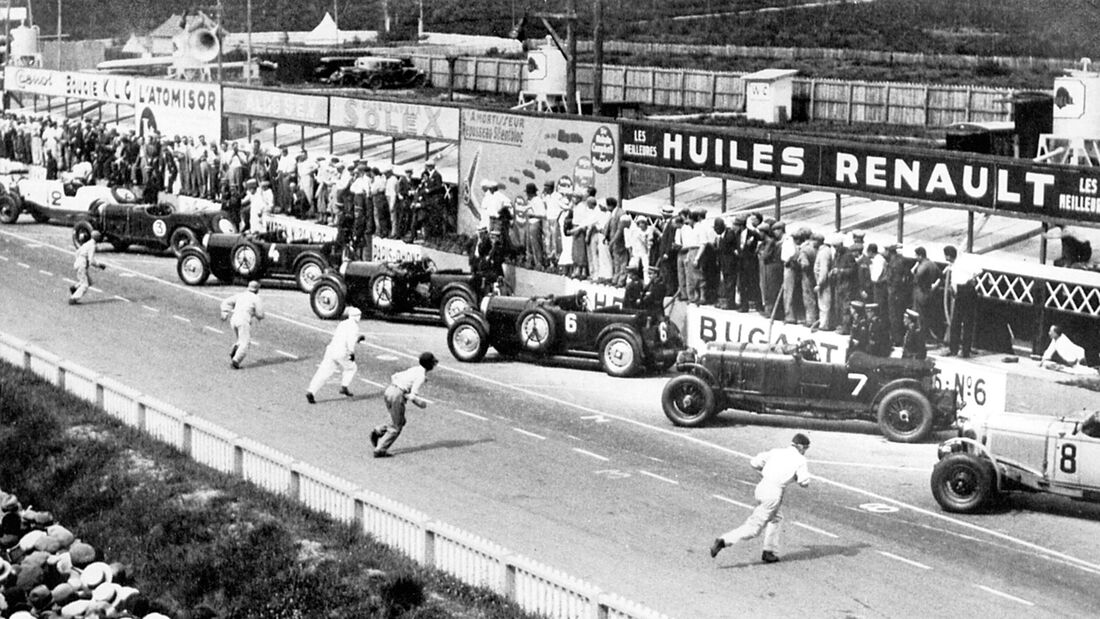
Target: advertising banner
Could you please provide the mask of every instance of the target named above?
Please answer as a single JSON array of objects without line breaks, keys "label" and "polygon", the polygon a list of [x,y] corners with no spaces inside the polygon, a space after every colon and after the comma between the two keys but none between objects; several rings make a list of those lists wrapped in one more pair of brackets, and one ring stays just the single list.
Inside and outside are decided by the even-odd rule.
[{"label": "advertising banner", "polygon": [[135,77],[123,75],[58,71],[25,67],[5,67],[5,89],[52,97],[65,97],[131,105],[133,97]]},{"label": "advertising banner", "polygon": [[332,126],[400,137],[453,142],[459,140],[459,109],[455,108],[386,101],[329,97],[329,120]]},{"label": "advertising banner", "polygon": [[568,188],[596,187],[598,198],[619,197],[619,132],[617,124],[480,110],[462,109],[462,139],[460,143],[460,178],[461,190],[458,221],[459,233],[474,234],[481,217],[480,205],[483,195],[480,184],[483,179],[491,179],[502,183],[502,191],[515,204],[516,198],[522,198],[527,183],[535,183],[541,191],[544,181],[554,181]]},{"label": "advertising banner", "polygon": [[223,87],[223,111],[227,114],[234,114],[307,124],[324,125],[328,124],[328,100],[325,96],[231,87]]},{"label": "advertising banner", "polygon": [[216,142],[221,140],[221,86],[215,83],[168,80],[138,79],[135,86],[134,102],[139,134],[144,135],[156,131],[165,136],[205,136],[209,142]]},{"label": "advertising banner", "polygon": [[962,417],[975,418],[1006,412],[1007,372],[952,358],[936,358],[936,368],[941,371],[935,376],[934,383],[939,388],[953,388],[957,391],[960,401],[963,405],[959,412]]},{"label": "advertising banner", "polygon": [[843,363],[847,355],[849,337],[826,331],[813,331],[805,326],[777,321],[770,325],[770,340],[769,335],[769,320],[756,314],[717,309],[712,306],[689,305],[687,309],[686,331],[684,335],[685,343],[699,352],[703,352],[709,342],[747,343],[767,345],[793,345],[803,340],[812,340],[816,343],[820,361],[832,363]]}]

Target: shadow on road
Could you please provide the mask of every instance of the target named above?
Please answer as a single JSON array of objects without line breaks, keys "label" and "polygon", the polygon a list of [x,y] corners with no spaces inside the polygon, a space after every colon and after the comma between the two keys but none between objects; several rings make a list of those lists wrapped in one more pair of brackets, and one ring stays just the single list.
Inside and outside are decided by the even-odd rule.
[{"label": "shadow on road", "polygon": [[115,298],[111,298],[101,297],[103,298],[82,299],[75,305],[82,306],[86,306],[103,304],[122,303],[125,301]]},{"label": "shadow on road", "polygon": [[[801,561],[808,561],[833,556],[839,556],[854,557],[860,554],[862,549],[870,547],[866,542],[846,545],[825,545],[821,544],[803,545],[800,549],[788,554],[780,554],[780,564]],[[745,562],[722,566],[721,569],[739,569],[764,565],[760,560]],[[733,549],[738,548],[735,544]],[[754,553],[758,551],[753,549]]]},{"label": "shadow on road", "polygon": [[427,451],[437,449],[454,449],[466,447],[481,443],[494,442],[495,439],[486,438],[477,440],[445,440],[414,447],[393,451],[394,455],[403,455],[423,451]]},{"label": "shadow on road", "polygon": [[[876,436],[883,436],[876,422],[853,420],[830,420],[798,415],[789,416],[726,410],[707,423],[708,428],[717,428],[747,426],[761,426],[833,432],[843,432]],[[953,428],[944,430],[935,430],[923,443],[937,443],[958,434]]]},{"label": "shadow on road", "polygon": [[266,367],[278,365],[286,363],[296,363],[308,361],[309,357],[304,357],[296,359],[281,356],[279,357],[271,357],[259,359],[253,362],[249,362],[242,367],[246,368],[250,367]]}]

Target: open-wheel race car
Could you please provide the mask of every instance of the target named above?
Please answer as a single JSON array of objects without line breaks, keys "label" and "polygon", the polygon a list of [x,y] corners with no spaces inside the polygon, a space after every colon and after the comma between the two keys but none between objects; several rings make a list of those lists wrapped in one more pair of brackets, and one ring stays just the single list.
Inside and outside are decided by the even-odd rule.
[{"label": "open-wheel race car", "polygon": [[205,237],[202,243],[184,248],[177,259],[177,275],[186,284],[194,286],[203,285],[211,274],[223,282],[244,281],[259,279],[292,279],[302,292],[311,293],[326,271],[341,265],[341,248],[334,242],[317,243],[306,240],[287,241],[283,231],[272,231],[257,235],[245,234],[211,234]]},{"label": "open-wheel race car", "polygon": [[1006,413],[994,414],[979,420],[965,420],[960,423],[959,436],[941,443],[938,453],[939,460],[931,473],[931,488],[934,498],[945,511],[970,514],[979,511],[999,495],[1011,491],[1041,492],[1090,501],[1100,501],[1100,411],[1069,417]]},{"label": "open-wheel race car", "polygon": [[861,352],[853,353],[846,363],[829,363],[818,361],[816,346],[811,339],[796,346],[779,350],[747,343],[710,343],[701,355],[690,349],[683,352],[675,365],[679,373],[666,384],[662,394],[662,407],[667,417],[678,426],[696,427],[704,425],[722,410],[732,409],[771,414],[790,414],[828,419],[855,419],[875,421],[884,435],[891,441],[911,443],[924,440],[936,429],[948,428],[956,421],[957,404],[955,390],[935,388],[933,378],[936,371],[933,361],[874,357]]},{"label": "open-wheel race car", "polygon": [[425,258],[417,260],[395,261],[354,261],[345,263],[338,271],[328,271],[320,279],[311,294],[311,305],[315,314],[322,319],[341,318],[347,306],[353,306],[365,312],[389,316],[401,314],[418,314],[439,316],[447,326],[468,307],[476,307],[481,297],[482,286],[478,277],[461,269],[437,269],[433,261]]},{"label": "open-wheel race car", "polygon": [[0,195],[0,223],[13,224],[23,212],[30,214],[37,223],[55,222],[71,224],[92,214],[103,204],[140,204],[139,198],[129,188],[100,185],[84,185],[78,181],[64,182],[57,180],[34,180],[22,177]]},{"label": "open-wheel race car", "polygon": [[104,241],[110,242],[117,251],[126,251],[131,245],[138,245],[159,251],[169,249],[178,257],[185,247],[195,244],[205,235],[212,232],[236,232],[236,225],[222,211],[179,212],[171,204],[165,203],[152,205],[107,203],[97,205],[89,212],[80,216],[74,226],[72,236],[74,246],[78,247],[91,238],[93,231],[100,232]]},{"label": "open-wheel race car", "polygon": [[510,357],[525,353],[538,357],[563,355],[598,359],[603,370],[611,376],[623,377],[667,369],[674,362],[684,343],[678,330],[661,311],[613,308],[588,309],[582,292],[575,295],[538,297],[490,296],[483,300],[479,309],[471,308],[458,317],[448,329],[448,347],[455,358],[464,362],[479,362],[491,347],[503,356]]}]

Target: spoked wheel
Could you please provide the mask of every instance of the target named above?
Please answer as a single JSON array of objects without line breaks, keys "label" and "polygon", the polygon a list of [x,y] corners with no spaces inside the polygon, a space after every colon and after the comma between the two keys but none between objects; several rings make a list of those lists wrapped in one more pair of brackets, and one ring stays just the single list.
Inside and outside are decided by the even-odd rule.
[{"label": "spoked wheel", "polygon": [[954,453],[945,457],[934,467],[931,479],[931,490],[938,503],[947,511],[959,513],[970,513],[980,510],[995,494],[993,468],[989,461],[966,453]]},{"label": "spoked wheel", "polygon": [[329,281],[322,281],[315,285],[310,295],[311,308],[319,318],[330,320],[340,318],[344,312],[346,300],[338,287]]},{"label": "spoked wheel", "polygon": [[466,318],[459,318],[448,328],[448,347],[455,358],[463,362],[477,362],[484,358],[488,348],[488,335],[479,322]]},{"label": "spoked wheel", "polygon": [[702,379],[694,375],[684,374],[672,378],[666,385],[662,393],[662,408],[667,417],[677,426],[692,427],[702,426],[717,413],[716,399],[712,387]]},{"label": "spoked wheel", "polygon": [[896,442],[911,443],[923,440],[932,432],[933,418],[931,404],[921,392],[908,388],[898,388],[885,395],[879,403],[877,418],[881,431],[887,439]]},{"label": "spoked wheel", "polygon": [[614,333],[605,337],[600,345],[600,362],[606,373],[611,376],[620,377],[631,376],[638,373],[643,366],[642,351],[640,346],[634,337],[625,333]]}]

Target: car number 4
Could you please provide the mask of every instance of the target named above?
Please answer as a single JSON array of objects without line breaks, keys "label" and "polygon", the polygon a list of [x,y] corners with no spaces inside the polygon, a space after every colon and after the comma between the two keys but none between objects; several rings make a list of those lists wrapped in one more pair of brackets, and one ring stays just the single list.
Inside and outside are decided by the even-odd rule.
[{"label": "car number 4", "polygon": [[858,396],[868,381],[868,376],[860,373],[848,373],[847,378],[851,380],[857,380],[856,384],[851,393],[852,396]]}]

